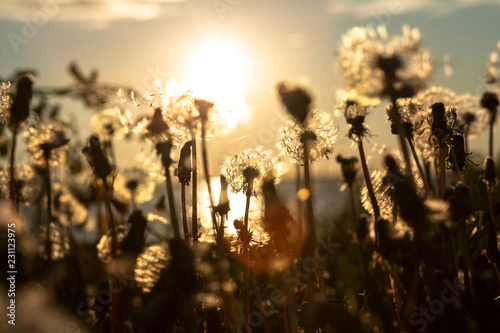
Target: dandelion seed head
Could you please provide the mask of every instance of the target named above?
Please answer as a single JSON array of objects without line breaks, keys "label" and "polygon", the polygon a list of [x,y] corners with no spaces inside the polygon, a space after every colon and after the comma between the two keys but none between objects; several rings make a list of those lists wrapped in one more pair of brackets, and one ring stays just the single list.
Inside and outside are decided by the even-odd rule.
[{"label": "dandelion seed head", "polygon": [[304,162],[304,139],[308,139],[309,149],[309,160],[313,162],[320,159],[328,159],[333,152],[337,141],[337,127],[330,116],[326,112],[315,110],[311,110],[305,120],[304,125],[292,118],[286,121],[284,125],[280,128],[278,136],[279,141],[277,145],[279,150],[282,154],[285,161],[290,163],[302,165]]},{"label": "dandelion seed head", "polygon": [[[69,241],[67,237],[63,236],[62,232],[56,224],[52,223],[49,226],[48,230],[51,243],[51,260],[58,260],[63,258],[69,251]],[[45,225],[40,228],[39,239],[39,255],[44,259],[48,260],[47,250],[45,245],[47,232],[47,228]]]},{"label": "dandelion seed head", "polygon": [[480,102],[478,97],[470,94],[464,94],[462,95],[456,96],[455,103],[457,107],[457,122],[455,127],[460,131],[467,135],[470,138],[474,138],[481,134],[487,127],[489,118],[488,113],[485,109],[480,107]]},{"label": "dandelion seed head", "polygon": [[144,293],[150,292],[156,284],[160,277],[163,269],[165,268],[170,258],[170,254],[166,243],[160,243],[162,244],[157,244],[146,247],[138,257],[135,266],[135,280],[139,288],[141,288]]},{"label": "dandelion seed head", "polygon": [[[268,244],[271,238],[269,234],[263,227],[259,221],[253,219],[249,219],[248,225],[249,241],[249,248],[254,249],[262,247]],[[243,243],[244,226],[243,217],[238,219],[234,220],[234,227],[238,233],[234,234],[228,234],[226,238],[230,241],[231,251],[237,254],[243,254],[243,249],[244,241]]]},{"label": "dandelion seed head", "polygon": [[56,123],[45,124],[41,123],[36,126],[30,128],[24,133],[24,137],[26,144],[26,150],[28,154],[30,163],[37,168],[45,169],[45,157],[47,157],[50,165],[53,166],[59,166],[65,163],[66,159],[66,144],[69,140],[71,130],[70,129],[69,125],[60,122]]},{"label": "dandelion seed head", "polygon": [[[19,203],[28,206],[37,199],[40,194],[42,186],[41,180],[36,174],[34,170],[31,166],[23,164],[15,165],[15,176],[17,199]],[[9,191],[10,181],[9,172],[7,168],[0,169],[0,198],[5,199],[9,199]]]},{"label": "dandelion seed head", "polygon": [[348,90],[359,97],[359,101],[365,104],[377,103],[386,93],[386,82],[393,81],[394,89],[410,88],[412,92],[416,92],[426,85],[432,74],[432,66],[429,52],[421,46],[420,32],[416,29],[404,25],[401,35],[389,37],[385,28],[381,26],[375,28],[371,27],[354,27],[342,36],[339,52],[339,62],[341,75]]},{"label": "dandelion seed head", "polygon": [[269,156],[270,156],[271,152],[260,147],[251,148],[229,157],[227,157],[223,163],[220,173],[226,177],[229,187],[233,193],[238,193],[238,192],[246,194],[250,187],[251,191],[251,195],[256,196],[260,193],[262,185],[262,177],[270,170],[272,170],[272,162]]},{"label": "dandelion seed head", "polygon": [[117,173],[114,183],[115,194],[120,201],[124,202],[133,203],[131,202],[140,203],[149,201],[152,199],[156,185],[146,170],[141,168],[133,167],[134,168],[129,168]]}]

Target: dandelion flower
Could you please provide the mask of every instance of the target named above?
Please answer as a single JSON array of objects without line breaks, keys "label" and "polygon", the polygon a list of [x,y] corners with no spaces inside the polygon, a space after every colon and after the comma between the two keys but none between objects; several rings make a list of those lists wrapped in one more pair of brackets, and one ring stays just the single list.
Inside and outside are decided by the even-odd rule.
[{"label": "dandelion flower", "polygon": [[[42,185],[40,180],[30,165],[15,165],[15,176],[17,201],[28,206],[37,199],[41,192]],[[0,197],[6,200],[9,196],[9,173],[7,169],[2,169],[0,172]]]},{"label": "dandelion flower", "polygon": [[155,182],[152,180],[147,171],[141,168],[134,167],[132,168],[126,169],[118,173],[115,179],[114,184],[115,193],[118,199],[123,202],[136,203],[143,203],[149,201],[153,198],[155,187]]},{"label": "dandelion flower", "polygon": [[159,279],[163,269],[165,268],[170,258],[170,254],[166,243],[152,245],[144,249],[137,259],[135,269],[135,280],[139,288],[146,293],[151,291]]},{"label": "dandelion flower", "polygon": [[355,27],[348,31],[342,38],[339,50],[339,63],[342,77],[348,90],[360,98],[364,104],[378,103],[381,97],[388,95],[392,95],[397,98],[402,97],[410,97],[420,90],[426,85],[432,74],[432,66],[429,52],[421,46],[420,33],[418,29],[403,26],[402,35],[389,37],[384,26],[380,26],[376,28],[370,27]]},{"label": "dandelion flower", "polygon": [[40,124],[37,126],[29,128],[30,129],[23,134],[26,142],[26,149],[29,156],[30,163],[36,167],[44,169],[45,167],[45,159],[47,159],[51,166],[58,166],[63,164],[66,159],[66,152],[64,147],[69,141],[69,128],[66,124],[58,123],[52,124]]},{"label": "dandelion flower", "polygon": [[226,158],[223,164],[221,171],[222,175],[226,178],[229,186],[232,192],[236,193],[240,192],[246,194],[250,188],[251,191],[250,195],[256,196],[260,193],[262,185],[262,178],[266,173],[267,171],[272,170],[272,165],[269,157],[270,151],[265,150],[261,147],[258,147],[245,150],[235,155]]},{"label": "dandelion flower", "polygon": [[[248,229],[249,236],[248,245],[249,249],[254,249],[265,246],[269,243],[270,239],[270,235],[262,226],[257,220],[250,219]],[[246,231],[245,232],[243,218],[234,220],[234,226],[236,230],[236,234],[232,234],[226,235],[231,245],[231,251],[237,254],[242,255],[244,246],[243,235]]]},{"label": "dandelion flower", "polygon": [[368,128],[365,124],[365,118],[369,112],[370,106],[361,104],[354,99],[350,98],[346,92],[339,94],[336,109],[336,114],[343,114],[349,127],[348,137],[355,142],[362,141],[363,137],[367,136],[371,133]]},{"label": "dandelion flower", "polygon": [[279,136],[278,148],[283,154],[288,162],[301,165],[304,163],[304,141],[310,143],[309,158],[311,162],[321,159],[327,159],[333,153],[337,138],[337,128],[330,116],[323,111],[311,110],[308,114],[303,126],[299,121],[291,118],[280,128],[278,138]]}]

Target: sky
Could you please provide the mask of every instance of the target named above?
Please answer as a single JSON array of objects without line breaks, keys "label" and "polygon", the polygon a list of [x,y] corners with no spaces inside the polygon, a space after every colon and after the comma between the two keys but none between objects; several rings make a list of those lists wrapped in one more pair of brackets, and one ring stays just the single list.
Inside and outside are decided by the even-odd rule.
[{"label": "sky", "polygon": [[[76,61],[85,73],[97,68],[101,81],[136,87],[143,90],[153,90],[155,77],[165,81],[175,78],[181,83],[203,74],[205,88],[213,88],[207,58],[225,68],[226,89],[238,93],[249,107],[238,126],[227,137],[212,141],[212,168],[217,168],[224,156],[250,146],[260,145],[272,147],[285,114],[272,90],[277,81],[286,80],[306,85],[314,98],[314,106],[333,115],[336,92],[343,88],[336,65],[336,52],[342,35],[353,26],[385,24],[390,34],[397,34],[405,23],[421,31],[423,45],[432,52],[435,69],[432,85],[445,86],[459,93],[480,94],[485,88],[481,78],[489,54],[496,50],[500,35],[500,0],[475,1],[471,0],[423,1],[391,0],[364,1],[328,0],[121,0],[98,1],[92,0],[0,0],[0,77],[5,77],[20,69],[30,68],[38,70],[36,86],[60,86],[72,82],[66,68],[71,61]],[[369,116],[367,121],[374,136],[368,140],[368,152],[376,152],[385,144],[390,150],[397,147],[395,138],[391,136],[382,108]],[[345,119],[337,118],[339,138],[336,153],[356,155],[346,135]],[[78,118],[90,117],[91,112],[78,103],[62,101],[64,110]],[[318,164],[315,171],[322,175],[337,174],[338,164],[331,162]],[[486,134],[471,143],[478,155],[485,152]],[[220,45],[219,49],[230,48],[226,54],[234,55],[227,59],[208,45]],[[451,76],[444,75],[447,56],[454,72]],[[127,163],[133,160],[122,147],[121,157]],[[372,164],[379,165],[378,154],[373,154]],[[82,125],[83,133],[88,130]]]}]

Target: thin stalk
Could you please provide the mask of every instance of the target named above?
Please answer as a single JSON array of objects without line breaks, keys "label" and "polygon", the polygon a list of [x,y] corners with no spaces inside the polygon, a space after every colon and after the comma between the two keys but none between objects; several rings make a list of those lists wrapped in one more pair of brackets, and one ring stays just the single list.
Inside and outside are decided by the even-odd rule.
[{"label": "thin stalk", "polygon": [[491,186],[491,188],[488,188],[489,209],[490,218],[491,222],[490,227],[491,231],[495,237],[496,239],[495,220],[494,205],[495,195],[494,186]]},{"label": "thin stalk", "polygon": [[370,199],[374,213],[374,216],[376,220],[380,217],[380,211],[374,192],[370,176],[367,165],[366,158],[364,151],[362,139],[361,141],[358,141],[358,148],[365,181]]},{"label": "thin stalk", "polygon": [[10,156],[9,168],[10,180],[10,198],[14,207],[16,212],[19,213],[19,207],[17,197],[16,185],[15,174],[15,153],[17,138],[17,132],[13,132],[12,134],[12,138]]},{"label": "thin stalk", "polygon": [[186,244],[189,245],[189,235],[187,221],[186,197],[186,186],[185,184],[181,184],[181,209],[183,225],[184,236]]},{"label": "thin stalk", "polygon": [[494,150],[493,145],[494,127],[494,121],[492,121],[490,122],[489,135],[489,156],[493,158],[493,154]]},{"label": "thin stalk", "polygon": [[45,155],[46,178],[46,185],[47,207],[47,216],[46,235],[45,244],[46,248],[48,265],[50,265],[52,258],[52,243],[50,237],[50,228],[52,220],[52,204],[51,183],[50,170],[49,157]]},{"label": "thin stalk", "polygon": [[[467,157],[469,153],[469,131],[467,127],[466,128],[464,132],[464,141],[465,153]],[[465,175],[465,185],[469,186],[469,168],[470,167],[466,166]]]},{"label": "thin stalk", "polygon": [[415,190],[415,185],[413,176],[411,176],[412,171],[411,170],[411,162],[407,146],[406,147],[405,137],[404,132],[405,134],[405,130],[397,105],[397,99],[391,96],[391,100],[394,110],[393,114],[394,116],[395,124],[399,134],[398,134],[400,145],[406,165],[405,175]]},{"label": "thin stalk", "polygon": [[462,181],[463,179],[461,175],[461,172],[458,167],[458,162],[454,149],[451,149],[451,151],[452,157],[454,161],[453,165],[454,165],[457,181]]},{"label": "thin stalk", "polygon": [[351,210],[352,219],[353,219],[354,232],[357,232],[358,228],[358,219],[357,215],[355,202],[354,191],[352,186],[348,186],[349,190],[349,194]]},{"label": "thin stalk", "polygon": [[[215,232],[218,233],[217,223],[215,213],[215,208],[212,191],[209,172],[207,151],[206,142],[206,129],[203,123],[201,128],[202,132],[202,153],[203,165],[206,183],[207,183],[207,187],[210,205],[210,209],[213,226]],[[218,238],[216,234],[217,240]]]},{"label": "thin stalk", "polygon": [[192,145],[192,186],[192,225],[193,245],[196,245],[198,242],[198,235],[197,212],[197,145],[196,134],[193,129],[191,133]]},{"label": "thin stalk", "polygon": [[244,229],[242,233],[243,237],[243,251],[244,273],[244,291],[245,313],[245,319],[247,327],[249,327],[250,311],[249,286],[248,276],[249,272],[249,266],[248,268],[250,262],[248,253],[249,239],[248,224],[250,203],[251,193],[251,189],[253,180],[251,180],[248,185],[248,189],[246,195],[246,202],[244,220]]},{"label": "thin stalk", "polygon": [[418,169],[425,186],[427,195],[432,195],[432,191],[429,184],[425,173],[422,167],[419,159],[414,146],[412,139],[408,138],[407,139],[408,143],[414,159],[416,163]]},{"label": "thin stalk", "polygon": [[168,168],[165,168],[166,186],[167,194],[167,198],[169,206],[170,214],[171,219],[174,230],[174,237],[179,238],[181,238],[180,231],[179,223],[177,218],[175,206],[174,196],[173,192],[171,176],[169,171]]},{"label": "thin stalk", "polygon": [[439,168],[438,175],[438,180],[439,196],[442,198],[446,189],[446,169],[445,164],[446,154],[445,149],[446,151],[446,147],[444,145],[439,147],[439,155],[438,170]]},{"label": "thin stalk", "polygon": [[314,217],[312,195],[312,190],[310,181],[309,158],[309,149],[307,141],[304,144],[304,177],[305,187],[308,192],[308,196],[306,201],[308,214],[308,219],[310,231],[310,235],[312,244],[313,252],[313,256],[316,262],[316,272],[319,285],[322,296],[326,296],[326,291],[323,274],[323,270],[319,259],[318,246],[316,234],[316,230],[314,221]]},{"label": "thin stalk", "polygon": [[303,215],[302,208],[302,201],[300,197],[297,194],[300,190],[302,187],[301,174],[301,170],[299,165],[297,165],[296,168],[296,190],[297,210],[297,224],[302,227],[302,213]]},{"label": "thin stalk", "polygon": [[469,269],[471,261],[469,249],[469,246],[467,230],[465,219],[461,218],[459,222],[460,224],[460,234],[461,238],[463,255],[462,262],[462,266],[464,277],[464,284],[466,288],[466,294],[470,296],[470,289],[469,291],[470,284]]},{"label": "thin stalk", "polygon": [[[264,327],[266,332],[269,333],[271,332],[267,321],[267,317],[264,312],[262,305],[262,301],[260,293],[253,268],[251,267],[250,266],[250,271],[251,273],[253,286],[254,292],[258,305],[258,309],[263,319],[263,321]],[[251,266],[251,261],[250,264]]]},{"label": "thin stalk", "polygon": [[[224,251],[224,246],[223,242],[219,236],[218,233],[217,223],[215,213],[212,191],[208,166],[208,155],[206,145],[206,130],[205,125],[202,121],[201,131],[202,129],[202,159],[205,178],[209,197],[211,217],[214,230],[216,233],[217,248],[219,253],[219,261],[218,266],[220,278],[220,282],[223,298],[223,311],[229,313],[230,317],[235,325],[238,325],[236,310],[236,304],[234,296],[232,292],[222,286],[228,281],[229,281],[230,275],[228,268],[227,260]],[[193,160],[196,156],[196,148],[193,149]],[[196,146],[194,141],[192,148]],[[196,223],[196,219],[194,219],[192,223]],[[193,184],[193,191],[196,187]],[[197,201],[194,198],[193,204]],[[197,165],[193,162],[193,166]],[[229,328],[229,322],[227,324]],[[193,175],[194,179],[195,175]]]},{"label": "thin stalk", "polygon": [[109,222],[109,226],[111,233],[111,255],[113,258],[116,256],[116,252],[118,247],[118,243],[117,238],[114,218],[111,207],[110,200],[111,193],[110,192],[106,185],[104,185],[104,202],[108,217]]}]

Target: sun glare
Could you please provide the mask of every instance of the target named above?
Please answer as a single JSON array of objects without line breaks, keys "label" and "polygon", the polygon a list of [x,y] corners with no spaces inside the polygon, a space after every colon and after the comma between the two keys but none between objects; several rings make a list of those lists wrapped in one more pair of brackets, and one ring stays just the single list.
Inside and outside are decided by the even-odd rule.
[{"label": "sun glare", "polygon": [[219,110],[237,111],[235,115],[234,111],[230,117],[226,118],[228,128],[233,128],[237,123],[246,109],[246,104],[242,93],[248,86],[250,78],[250,59],[241,47],[235,42],[218,38],[212,38],[207,40],[191,51],[191,55],[188,62],[187,84],[195,93],[199,97],[213,101]]}]

